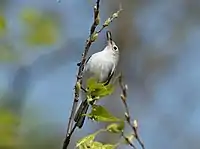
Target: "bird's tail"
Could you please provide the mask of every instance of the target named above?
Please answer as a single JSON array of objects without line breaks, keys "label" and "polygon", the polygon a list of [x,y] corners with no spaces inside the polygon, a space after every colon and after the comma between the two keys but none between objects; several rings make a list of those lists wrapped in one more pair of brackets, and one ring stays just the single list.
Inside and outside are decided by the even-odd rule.
[{"label": "bird's tail", "polygon": [[74,118],[75,123],[76,121],[76,126],[80,128],[82,128],[83,124],[84,124],[85,118],[86,117],[85,114],[86,114],[89,107],[88,101],[87,100],[83,100],[85,101],[82,101],[81,105],[79,107],[79,109],[78,109]]}]

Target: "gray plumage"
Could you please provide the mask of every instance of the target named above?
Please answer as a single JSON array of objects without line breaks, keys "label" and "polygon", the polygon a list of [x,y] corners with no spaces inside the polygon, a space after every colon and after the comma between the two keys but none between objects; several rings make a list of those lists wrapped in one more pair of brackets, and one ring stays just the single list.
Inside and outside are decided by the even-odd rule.
[{"label": "gray plumage", "polygon": [[[92,77],[96,79],[99,83],[106,83],[105,85],[109,84],[110,81],[115,71],[116,67],[118,63],[119,57],[119,50],[115,43],[115,42],[112,41],[111,33],[108,31],[107,32],[107,46],[101,51],[94,54],[90,57],[89,58],[86,63],[83,74],[83,81],[84,81],[88,78]],[[82,102],[77,111],[75,116],[74,121],[75,121],[77,126],[80,128],[82,127],[85,119],[85,115],[84,117],[83,114],[86,114],[89,106],[86,97]]]}]

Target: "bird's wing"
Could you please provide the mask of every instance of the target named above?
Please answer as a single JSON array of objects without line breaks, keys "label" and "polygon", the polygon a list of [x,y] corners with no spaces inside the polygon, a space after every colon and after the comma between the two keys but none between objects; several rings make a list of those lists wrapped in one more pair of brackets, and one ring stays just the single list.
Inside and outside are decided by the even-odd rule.
[{"label": "bird's wing", "polygon": [[108,77],[104,85],[108,85],[110,82],[110,81],[114,74],[115,70],[115,65],[113,65],[113,67],[108,74]]},{"label": "bird's wing", "polygon": [[92,55],[87,58],[89,59],[87,59],[85,64],[87,64],[87,63],[91,57]]}]

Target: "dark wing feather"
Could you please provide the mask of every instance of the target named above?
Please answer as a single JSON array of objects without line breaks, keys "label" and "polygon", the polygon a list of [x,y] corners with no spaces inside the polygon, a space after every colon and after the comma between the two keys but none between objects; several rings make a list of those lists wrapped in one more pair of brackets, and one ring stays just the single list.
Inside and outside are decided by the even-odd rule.
[{"label": "dark wing feather", "polygon": [[104,85],[105,85],[105,86],[109,84],[114,74],[115,70],[115,66],[114,65],[113,70],[112,68],[108,74],[108,77]]}]

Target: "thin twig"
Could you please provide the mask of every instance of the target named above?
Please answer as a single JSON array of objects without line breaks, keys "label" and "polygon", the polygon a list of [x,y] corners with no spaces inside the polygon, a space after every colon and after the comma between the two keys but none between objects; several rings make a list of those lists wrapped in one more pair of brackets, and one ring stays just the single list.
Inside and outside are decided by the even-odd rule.
[{"label": "thin twig", "polygon": [[[91,38],[99,22],[98,23],[99,9],[100,0],[97,0],[96,3],[96,5],[94,7],[94,21],[92,25],[90,30],[90,34],[89,39],[87,39],[84,52],[83,52],[81,61],[80,65],[78,69],[78,73],[75,86],[74,88],[76,88],[76,84],[78,83],[81,84],[82,82],[82,75],[84,67],[86,61],[86,57],[88,52],[91,45],[94,40],[91,40]],[[75,91],[74,95],[74,99],[71,112],[69,119],[68,125],[67,128],[67,132],[65,140],[63,144],[63,149],[65,149],[67,148],[70,141],[71,133],[72,135],[71,131],[73,123],[73,119],[75,112],[76,111],[79,98],[79,93],[76,89]]]},{"label": "thin twig", "polygon": [[[73,119],[75,112],[76,111],[79,99],[79,89],[77,89],[77,84],[80,84],[78,85],[82,86],[82,79],[83,71],[85,66],[86,58],[88,52],[91,45],[96,39],[97,38],[99,33],[106,27],[116,18],[117,18],[119,14],[122,10],[121,8],[109,18],[105,21],[102,27],[99,31],[95,31],[97,26],[99,25],[100,19],[99,14],[100,0],[96,0],[96,4],[94,7],[94,20],[92,25],[90,29],[90,33],[89,37],[86,41],[84,51],[82,55],[81,63],[80,61],[77,65],[79,66],[77,76],[76,83],[74,88],[75,90],[74,95],[74,99],[68,124],[67,128],[67,132],[64,143],[63,144],[63,149],[65,149],[68,147],[72,133],[73,133],[76,127],[76,123],[73,128],[72,130],[73,123]],[[80,88],[83,90],[83,88],[81,87]]]},{"label": "thin twig", "polygon": [[128,106],[126,100],[127,102],[127,91],[128,87],[127,85],[123,83],[122,76],[122,74],[119,78],[119,83],[122,91],[121,98],[123,103],[125,107],[125,112],[126,110],[125,114],[126,120],[128,124],[132,129],[134,133],[134,135],[136,139],[142,148],[143,149],[145,149],[144,143],[142,142],[138,134],[138,130],[137,121],[135,121],[135,124],[131,124],[131,118]]},{"label": "thin twig", "polygon": [[116,12],[112,14],[113,15],[109,17],[104,23],[101,28],[97,31],[95,32],[98,33],[99,33],[109,25],[112,21],[118,17],[119,13],[123,10],[121,5],[120,4],[119,10]]},{"label": "thin twig", "polygon": [[122,134],[121,134],[124,139],[125,141],[126,139],[126,141],[132,148],[137,149],[135,145],[129,140],[130,139],[125,136],[123,131],[122,130]]}]

